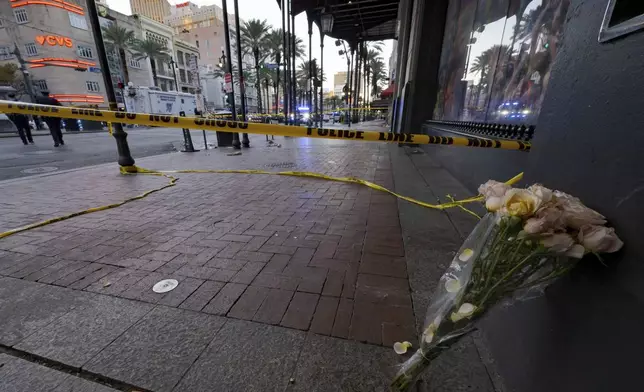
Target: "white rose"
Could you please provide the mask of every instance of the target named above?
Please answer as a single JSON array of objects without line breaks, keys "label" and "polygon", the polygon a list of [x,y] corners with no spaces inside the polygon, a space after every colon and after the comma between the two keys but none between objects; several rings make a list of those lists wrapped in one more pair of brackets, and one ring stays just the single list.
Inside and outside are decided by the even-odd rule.
[{"label": "white rose", "polygon": [[526,189],[516,189],[514,188],[507,191],[503,198],[502,203],[501,214],[524,218],[531,217],[540,207],[542,203],[541,199],[537,195]]},{"label": "white rose", "polygon": [[547,203],[550,202],[553,196],[553,191],[539,184],[534,184],[527,188],[541,199],[543,203]]},{"label": "white rose", "polygon": [[579,244],[574,244],[569,250],[565,252],[565,255],[570,257],[572,258],[581,259],[584,255],[586,252],[585,247]]},{"label": "white rose", "polygon": [[606,223],[605,217],[596,211],[586,206],[577,198],[565,193],[559,191],[555,191],[554,194],[556,198],[557,205],[562,209],[563,213],[562,218],[567,226],[575,229],[579,229],[583,226],[588,225],[595,225],[600,226]]},{"label": "white rose", "polygon": [[492,211],[493,212],[499,210],[502,206],[502,198],[493,196],[487,199],[485,204],[488,211]]},{"label": "white rose", "polygon": [[499,198],[504,196],[507,191],[512,188],[510,186],[504,183],[492,180],[490,180],[483,184],[478,188],[479,193],[485,196],[486,199],[489,199],[491,197],[497,197]]},{"label": "white rose", "polygon": [[550,250],[550,251],[558,253],[565,253],[575,245],[575,241],[569,234],[563,233],[558,233],[545,236],[540,241],[542,245]]},{"label": "white rose", "polygon": [[581,228],[578,237],[579,242],[587,249],[590,251],[598,253],[612,253],[620,250],[623,245],[623,243],[615,233],[615,229],[603,226],[587,225]]},{"label": "white rose", "polygon": [[562,211],[554,206],[550,205],[537,210],[535,217],[529,218],[525,223],[523,229],[527,234],[538,234],[555,231],[563,228]]}]

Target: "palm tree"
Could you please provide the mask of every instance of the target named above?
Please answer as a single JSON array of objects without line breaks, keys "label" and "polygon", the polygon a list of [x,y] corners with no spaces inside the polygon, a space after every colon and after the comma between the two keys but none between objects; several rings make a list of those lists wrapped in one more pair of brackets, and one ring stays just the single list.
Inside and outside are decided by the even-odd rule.
[{"label": "palm tree", "polygon": [[264,84],[266,101],[266,108],[269,113],[271,104],[270,100],[269,85],[275,87],[277,82],[277,74],[276,70],[269,69],[264,67],[260,69],[261,82]]},{"label": "palm tree", "polygon": [[385,64],[382,58],[378,57],[370,63],[371,93],[372,96],[377,96],[382,90],[380,83],[382,81],[386,78],[385,68]]},{"label": "palm tree", "polygon": [[[384,66],[383,60],[380,54],[382,49],[376,49],[378,48],[368,49],[366,52],[364,59],[364,65],[365,87],[365,97],[368,104],[369,100],[369,84],[373,85],[372,80],[370,76],[373,71],[374,63],[379,62]],[[381,67],[377,70],[381,73],[384,73],[384,67]],[[379,76],[378,80],[383,76]]]},{"label": "palm tree", "polygon": [[106,47],[110,51],[117,52],[120,60],[120,65],[123,73],[124,83],[126,86],[129,81],[129,72],[126,60],[126,51],[131,53],[130,51],[130,47],[134,46],[136,39],[133,31],[116,25],[114,22],[107,27],[102,27],[102,33]]},{"label": "palm tree", "polygon": [[[321,69],[314,58],[311,62],[307,61],[300,63],[299,67],[296,71],[297,86],[300,86],[303,91],[305,96],[308,97],[309,76],[309,63],[311,63],[312,72],[313,72],[314,83],[319,83],[319,76],[321,73]],[[325,76],[323,76],[323,81],[327,80]],[[309,100],[304,100],[307,102]]]},{"label": "palm tree", "polygon": [[[264,53],[267,46],[267,39],[271,29],[266,20],[252,19],[240,26],[240,35],[242,50],[246,53],[252,53],[255,62],[256,76],[257,76],[256,83],[258,95],[258,111],[262,113],[262,105],[260,79],[260,61],[263,61],[268,55]],[[263,56],[261,59],[259,55]]]},{"label": "palm tree", "polygon": [[139,60],[149,58],[153,77],[154,85],[157,86],[157,71],[155,62],[158,61],[164,62],[169,60],[170,55],[166,46],[156,41],[147,38],[144,40],[136,40],[133,48],[136,53],[136,59]]},{"label": "palm tree", "polygon": [[[251,84],[251,85],[255,83],[255,77],[252,72],[252,68],[244,68],[243,71],[243,76],[245,85]],[[226,66],[221,67],[217,66],[211,73],[206,75],[211,75],[218,78],[224,78],[224,76],[228,71]],[[238,70],[237,66],[234,62],[232,65],[233,75],[238,75]],[[233,80],[235,85],[239,86],[239,78],[234,76]]]}]

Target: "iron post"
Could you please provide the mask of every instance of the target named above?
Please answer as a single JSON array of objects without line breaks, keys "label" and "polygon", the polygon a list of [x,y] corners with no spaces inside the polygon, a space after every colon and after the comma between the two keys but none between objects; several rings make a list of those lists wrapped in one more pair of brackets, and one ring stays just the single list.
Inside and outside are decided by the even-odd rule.
[{"label": "iron post", "polygon": [[[93,35],[101,68],[110,110],[114,111],[118,111],[118,106],[116,98],[109,68],[109,64],[107,59],[97,11],[96,7],[95,0],[87,0],[87,8]],[[123,129],[121,123],[112,123],[113,129],[112,134],[116,141],[119,158],[118,159],[119,165],[123,167],[130,167],[134,166],[135,162],[131,155],[127,139],[127,134]]]},{"label": "iron post", "polygon": [[[242,120],[244,122],[246,122],[246,113],[245,90],[245,81],[243,76],[242,59],[241,49],[240,26],[240,22],[238,6],[238,0],[234,0],[235,24],[237,57],[240,87],[241,110]],[[247,133],[242,133],[242,142],[243,147],[250,147],[249,139]]]},{"label": "iron post", "polygon": [[320,61],[321,64],[320,69],[320,88],[319,97],[321,110],[320,111],[320,127],[323,127],[324,108],[323,93],[323,87],[322,89],[324,79],[323,66],[323,60],[324,40],[325,34],[322,32],[320,32],[320,48],[321,52]]},{"label": "iron post", "polygon": [[[231,77],[231,90],[232,98],[231,102],[232,116],[232,121],[237,121],[237,114],[235,104],[234,84],[233,75],[232,59],[231,54],[230,35],[228,18],[227,5],[227,0],[222,0],[222,6],[224,23],[224,27],[226,51],[226,55],[228,59],[227,66],[227,70]],[[241,149],[241,145],[238,132],[233,132],[233,140],[232,144],[234,149]]]}]

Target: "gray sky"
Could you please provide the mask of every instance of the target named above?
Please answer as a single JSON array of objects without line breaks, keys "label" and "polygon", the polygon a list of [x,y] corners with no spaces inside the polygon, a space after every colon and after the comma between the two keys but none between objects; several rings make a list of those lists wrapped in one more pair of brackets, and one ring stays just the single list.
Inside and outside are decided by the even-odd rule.
[{"label": "gray sky", "polygon": [[[281,14],[276,0],[238,0],[239,9],[241,18],[245,20],[254,19],[267,20],[267,22],[276,28],[281,28]],[[324,72],[326,76],[326,80],[324,84],[325,88],[333,89],[333,74],[342,71],[346,71],[346,59],[342,56],[338,55],[338,49],[334,44],[334,40],[326,38],[324,44]],[[306,47],[306,52],[308,57],[308,26],[305,14],[303,13],[295,17],[295,29],[297,36],[303,40]],[[122,13],[129,15],[131,14],[129,0],[106,0],[110,7]],[[314,24],[312,38],[312,57],[319,60],[320,56],[319,37],[319,31]],[[388,61],[392,48],[392,40],[384,41],[383,52],[383,58],[386,65]],[[192,0],[192,2],[201,5],[209,5],[213,4],[222,5],[221,0]],[[228,0],[228,9],[229,13],[234,13],[233,1]],[[184,1],[169,0],[170,4],[180,3]]]}]

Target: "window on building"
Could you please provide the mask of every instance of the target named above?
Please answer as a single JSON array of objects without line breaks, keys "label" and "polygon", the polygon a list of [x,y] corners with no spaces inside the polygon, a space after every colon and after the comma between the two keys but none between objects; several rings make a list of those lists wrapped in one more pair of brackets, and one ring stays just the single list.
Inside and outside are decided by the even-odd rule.
[{"label": "window on building", "polygon": [[85,17],[72,12],[68,12],[70,24],[73,27],[78,28],[84,30],[88,30],[88,26]]},{"label": "window on building", "polygon": [[99,92],[100,90],[99,83],[94,81],[86,81],[86,86],[88,91],[91,92]]},{"label": "window on building", "polygon": [[36,88],[41,91],[44,91],[49,90],[48,87],[46,80],[34,80],[33,83]]},{"label": "window on building", "polygon": [[197,47],[198,49],[200,46],[199,42],[197,39],[195,43]]},{"label": "window on building", "polygon": [[208,39],[206,39],[205,42],[206,49],[207,47],[209,50],[210,46],[210,43]]},{"label": "window on building", "polygon": [[29,20],[28,15],[26,9],[22,8],[20,8],[14,10],[14,15],[17,23],[24,24],[22,23],[27,23]]},{"label": "window on building", "polygon": [[77,47],[78,52],[78,56],[85,58],[93,58],[93,55],[92,48],[87,46],[79,45]]},{"label": "window on building", "polygon": [[434,111],[434,119],[507,123],[535,123],[538,116],[550,76],[551,68],[562,42],[563,27],[570,0],[538,0],[526,1],[522,12],[518,13],[511,0],[454,0],[449,3],[443,46],[440,62],[438,99]]},{"label": "window on building", "polygon": [[130,56],[129,59],[128,63],[130,67],[135,68],[141,68],[140,60],[138,60]]},{"label": "window on building", "polygon": [[0,28],[3,28],[4,26],[4,22],[2,18],[0,18]]},{"label": "window on building", "polygon": [[192,84],[192,74],[191,72],[187,72],[187,78],[188,84]]},{"label": "window on building", "polygon": [[189,65],[190,63],[190,54],[186,53],[185,56],[185,61],[186,65]]},{"label": "window on building", "polygon": [[0,60],[5,60],[10,59],[14,57],[14,55],[11,48],[8,46],[0,46]]},{"label": "window on building", "polygon": [[36,43],[28,43],[26,44],[25,45],[25,52],[27,56],[35,56],[38,54],[37,47],[35,44]]},{"label": "window on building", "polygon": [[186,83],[186,73],[184,69],[179,69],[180,79],[180,80],[182,83]]},{"label": "window on building", "polygon": [[179,65],[184,65],[184,55],[182,51],[177,51],[177,61]]}]

